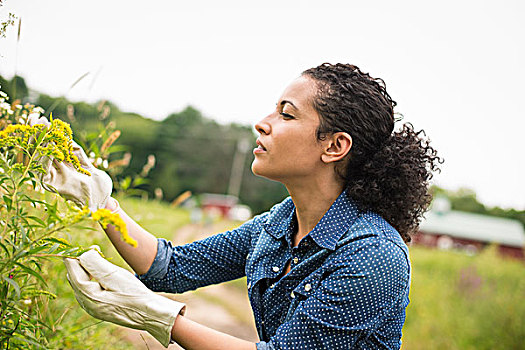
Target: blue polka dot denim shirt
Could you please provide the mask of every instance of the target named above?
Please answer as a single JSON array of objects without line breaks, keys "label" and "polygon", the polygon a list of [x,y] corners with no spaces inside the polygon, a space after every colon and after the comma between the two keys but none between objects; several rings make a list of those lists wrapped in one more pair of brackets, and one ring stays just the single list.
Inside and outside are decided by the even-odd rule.
[{"label": "blue polka dot denim shirt", "polygon": [[[396,230],[374,212],[360,212],[344,191],[312,231],[294,248],[292,242],[295,206],[289,197],[271,210],[252,219],[236,229],[185,245],[175,247],[169,242],[159,238],[157,255],[148,273],[138,277],[153,291],[180,293],[200,287],[246,276],[248,292],[260,341],[256,349],[399,349],[401,345],[401,333],[405,318],[405,310],[409,302],[410,264],[407,247]],[[287,275],[284,271],[289,262],[291,269]]]}]

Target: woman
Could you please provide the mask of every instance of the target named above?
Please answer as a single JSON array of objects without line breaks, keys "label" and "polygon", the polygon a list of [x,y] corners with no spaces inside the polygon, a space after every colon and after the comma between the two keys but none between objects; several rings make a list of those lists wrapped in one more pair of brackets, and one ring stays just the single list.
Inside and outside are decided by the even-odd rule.
[{"label": "woman", "polygon": [[[109,238],[143,283],[152,290],[177,293],[246,276],[248,291],[260,340],[257,344],[235,338],[194,323],[179,313],[184,305],[158,302],[161,307],[144,307],[143,302],[126,302],[136,294],[146,300],[162,298],[148,291],[95,253],[67,262],[70,281],[82,306],[95,317],[150,331],[166,346],[170,338],[187,349],[298,349],[399,348],[408,299],[410,280],[410,262],[406,243],[416,228],[431,199],[428,193],[428,182],[440,161],[434,149],[408,123],[394,133],[394,102],[387,93],[383,80],[372,78],[354,66],[342,64],[324,64],[306,71],[286,88],[274,111],[254,126],[259,134],[254,152],[253,173],[283,183],[291,197],[236,229],[179,247],[153,236],[141,228],[120,209],[116,200],[110,198],[105,208],[118,212],[127,224],[131,236],[138,241],[139,249],[135,249],[120,240],[120,234],[113,226],[106,229]],[[148,320],[136,323],[124,319],[134,312]],[[104,288],[99,290],[80,266],[93,275]],[[115,293],[121,298],[105,299],[96,293]],[[156,310],[150,318],[163,325],[156,328],[146,314]],[[157,316],[164,309],[172,309],[171,314]]]}]

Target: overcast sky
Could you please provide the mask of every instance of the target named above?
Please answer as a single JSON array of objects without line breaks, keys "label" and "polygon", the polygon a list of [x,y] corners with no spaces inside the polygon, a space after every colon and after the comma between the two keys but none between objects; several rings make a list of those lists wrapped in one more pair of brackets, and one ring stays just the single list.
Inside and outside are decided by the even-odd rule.
[{"label": "overcast sky", "polygon": [[[476,191],[480,200],[487,204],[525,209],[525,98],[525,2],[520,0],[480,1],[307,1],[238,1],[4,0],[5,6],[0,9],[0,18],[5,18],[10,10],[22,18],[21,38],[17,47],[15,27],[9,30],[7,39],[0,39],[0,74],[10,78],[16,72],[25,78],[29,87],[56,96],[67,94],[69,99],[90,101],[109,99],[125,111],[131,111],[158,120],[191,104],[218,121],[253,124],[272,110],[280,94],[289,82],[306,69],[324,62],[352,63],[386,81],[388,91],[398,103],[397,111],[417,128],[425,130],[446,162],[435,180],[438,185],[450,189],[469,187]],[[91,73],[69,92],[70,85],[86,71]]]}]

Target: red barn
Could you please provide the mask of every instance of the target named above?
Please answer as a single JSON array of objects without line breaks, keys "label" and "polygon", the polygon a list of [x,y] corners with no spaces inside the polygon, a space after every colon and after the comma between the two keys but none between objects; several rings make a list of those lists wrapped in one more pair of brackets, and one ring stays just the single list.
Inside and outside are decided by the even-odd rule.
[{"label": "red barn", "polygon": [[230,210],[236,206],[238,202],[238,197],[229,195],[205,193],[201,195],[201,202],[203,210],[207,212],[216,212],[220,213],[222,217],[228,217]]},{"label": "red barn", "polygon": [[521,259],[525,259],[524,247],[525,243],[525,233],[522,224],[516,220],[450,210],[450,205],[443,199],[436,199],[431,211],[427,213],[421,225],[419,234],[413,236],[413,243],[428,246],[433,246],[443,249],[460,249],[473,254],[491,244],[496,244],[500,253],[506,256],[510,256]]}]

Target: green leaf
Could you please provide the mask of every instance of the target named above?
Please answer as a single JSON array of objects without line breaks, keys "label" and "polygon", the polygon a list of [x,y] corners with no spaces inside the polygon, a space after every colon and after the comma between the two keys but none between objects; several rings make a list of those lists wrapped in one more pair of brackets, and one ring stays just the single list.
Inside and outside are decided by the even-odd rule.
[{"label": "green leaf", "polygon": [[21,295],[20,288],[17,282],[12,279],[5,276],[2,276],[2,279],[9,283],[11,285],[12,285],[15,290],[16,294],[17,294],[17,298],[20,299],[20,293]]},{"label": "green leaf", "polygon": [[148,180],[141,177],[138,177],[133,180],[133,186],[139,186],[145,184],[147,184],[149,182]]},{"label": "green leaf", "polygon": [[53,299],[55,299],[58,297],[53,293],[45,290],[37,289],[32,289],[28,290],[25,290],[24,295],[25,296],[27,297],[40,295],[44,295],[48,296]]},{"label": "green leaf", "polygon": [[61,245],[68,246],[66,247],[71,247],[71,244],[64,239],[60,239],[53,237],[50,237],[42,239],[47,242],[57,243]]},{"label": "green leaf", "polygon": [[7,209],[9,212],[12,208],[12,199],[7,196],[8,195],[3,195],[3,200],[6,205],[7,205]]},{"label": "green leaf", "polygon": [[25,176],[25,177],[20,179],[18,183],[18,187],[19,187],[27,181],[31,180],[31,177],[29,176]]},{"label": "green leaf", "polygon": [[28,251],[24,249],[23,249],[21,250],[20,250],[15,254],[13,258],[14,260],[18,260],[19,258],[23,257],[28,254]]},{"label": "green leaf", "polygon": [[26,343],[30,344],[39,348],[45,349],[45,346],[34,341],[30,339],[26,338],[18,337],[14,337],[14,339],[25,342]]},{"label": "green leaf", "polygon": [[35,271],[28,267],[18,262],[14,263],[22,269],[22,270],[31,275],[35,277],[39,280],[47,287],[47,284],[43,277]]},{"label": "green leaf", "polygon": [[41,143],[47,132],[43,131],[45,132],[40,132],[36,142],[37,146],[38,145]]},{"label": "green leaf", "polygon": [[27,218],[32,220],[38,223],[41,227],[45,227],[46,226],[45,222],[41,219],[35,216],[27,216]]},{"label": "green leaf", "polygon": [[56,243],[54,244],[53,245],[53,246],[49,248],[48,253],[50,253],[50,254],[56,251],[60,246],[60,244]]},{"label": "green leaf", "polygon": [[79,255],[80,248],[78,247],[72,247],[74,248],[66,249],[62,252],[64,256],[75,256]]},{"label": "green leaf", "polygon": [[28,251],[28,254],[33,255],[47,248],[46,245],[38,245],[32,248]]},{"label": "green leaf", "polygon": [[112,153],[123,152],[128,150],[130,148],[124,145],[117,145],[113,144],[115,145],[110,146],[110,148],[105,152],[110,154]]},{"label": "green leaf", "polygon": [[127,190],[130,187],[131,183],[132,180],[130,176],[125,177],[120,183],[121,186],[123,190]]},{"label": "green leaf", "polygon": [[0,185],[1,185],[5,182],[9,180],[9,177],[5,176],[1,176],[0,179]]},{"label": "green leaf", "polygon": [[10,255],[9,251],[5,245],[1,242],[0,241],[0,246],[6,253],[7,257],[11,256]]},{"label": "green leaf", "polygon": [[22,242],[26,242],[27,240],[27,229],[23,226],[21,226],[20,229],[21,234]]},{"label": "green leaf", "polygon": [[77,229],[93,231],[97,231],[97,229],[93,227],[80,225],[75,225],[74,228]]}]

